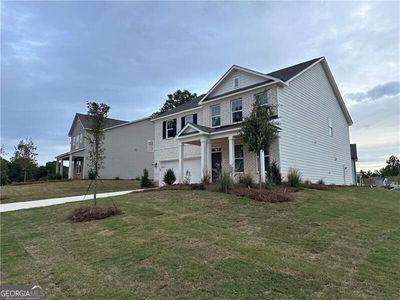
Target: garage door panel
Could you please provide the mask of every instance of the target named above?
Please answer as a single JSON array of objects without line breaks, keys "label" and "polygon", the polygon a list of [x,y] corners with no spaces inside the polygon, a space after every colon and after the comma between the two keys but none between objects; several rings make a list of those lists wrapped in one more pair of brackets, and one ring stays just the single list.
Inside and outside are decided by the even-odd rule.
[{"label": "garage door panel", "polygon": [[[188,170],[190,173],[190,183],[197,183],[201,182],[200,161],[199,159],[185,159],[184,164],[184,173],[185,175]],[[168,169],[172,169],[174,172],[177,179],[178,181],[179,174],[179,164],[178,160],[173,160],[175,161],[169,161],[161,162],[160,179],[159,179],[162,184],[163,182],[163,178],[165,173]],[[174,182],[176,183],[179,181]]]}]

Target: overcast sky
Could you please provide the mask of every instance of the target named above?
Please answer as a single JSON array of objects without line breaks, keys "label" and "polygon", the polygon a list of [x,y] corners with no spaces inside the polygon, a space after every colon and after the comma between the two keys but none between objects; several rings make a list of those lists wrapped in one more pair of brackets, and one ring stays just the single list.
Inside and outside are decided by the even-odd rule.
[{"label": "overcast sky", "polygon": [[68,131],[75,113],[86,111],[86,100],[103,101],[111,106],[110,117],[126,120],[132,120],[150,115],[160,107],[168,94],[180,88],[199,93],[206,92],[233,63],[262,72],[268,72],[320,56],[326,57],[354,121],[350,130],[352,143],[357,143],[359,152],[359,169],[377,169],[385,165],[385,160],[392,154],[399,155],[399,107],[400,103],[399,62],[399,2],[378,3],[290,2],[215,3],[203,2],[187,3],[177,2],[1,2],[1,141],[10,157],[13,147],[21,138],[32,137],[38,147],[40,164],[54,159],[55,155],[68,151]]}]

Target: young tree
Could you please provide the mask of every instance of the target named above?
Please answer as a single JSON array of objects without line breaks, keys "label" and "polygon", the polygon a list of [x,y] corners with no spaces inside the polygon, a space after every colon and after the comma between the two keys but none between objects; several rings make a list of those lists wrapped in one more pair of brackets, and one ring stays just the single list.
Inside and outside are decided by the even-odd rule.
[{"label": "young tree", "polygon": [[35,167],[36,163],[36,158],[38,154],[36,153],[37,147],[36,147],[31,139],[26,138],[25,141],[21,139],[17,146],[15,146],[15,151],[14,156],[10,159],[23,170],[23,181],[26,182],[27,174],[27,170],[30,168]]},{"label": "young tree", "polygon": [[3,157],[6,155],[5,151],[4,146],[1,146],[0,149],[0,185],[2,186],[7,184],[9,177],[8,178],[9,168],[9,162]]},{"label": "young tree", "polygon": [[192,93],[187,90],[180,91],[182,90],[178,89],[177,91],[172,94],[168,94],[167,96],[168,98],[165,102],[162,108],[157,112],[153,114],[153,118],[160,114],[178,106],[193,99],[193,98],[197,97],[197,93]]},{"label": "young tree", "polygon": [[[273,118],[275,114],[274,109],[271,105],[261,105],[259,99],[256,99],[250,116],[245,118],[242,124],[241,135],[244,143],[247,144],[249,151],[259,154],[261,150],[268,151],[269,147],[278,136],[279,130],[278,124]],[[262,183],[261,179],[262,177],[261,170],[259,173],[259,187],[261,190]],[[259,162],[259,171],[261,168],[261,156]]]},{"label": "young tree", "polygon": [[387,165],[381,171],[382,175],[385,176],[396,176],[400,175],[400,160],[395,156],[393,155],[389,157],[390,158],[386,161]]},{"label": "young tree", "polygon": [[89,133],[86,138],[88,142],[89,147],[88,158],[89,163],[88,164],[94,174],[94,207],[97,203],[97,180],[99,177],[99,172],[103,167],[105,157],[104,136],[104,130],[106,123],[106,121],[110,108],[107,104],[94,102],[87,102],[88,112],[90,119],[91,124],[88,130]]}]

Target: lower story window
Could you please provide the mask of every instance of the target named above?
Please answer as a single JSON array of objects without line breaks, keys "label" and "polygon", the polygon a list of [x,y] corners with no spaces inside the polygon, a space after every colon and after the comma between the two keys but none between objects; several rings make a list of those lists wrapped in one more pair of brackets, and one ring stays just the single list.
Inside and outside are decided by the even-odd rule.
[{"label": "lower story window", "polygon": [[76,161],[75,169],[75,173],[77,174],[81,174],[82,168],[82,162],[80,161]]},{"label": "lower story window", "polygon": [[244,158],[243,145],[235,145],[234,148],[235,166],[235,172],[243,172],[244,170]]}]

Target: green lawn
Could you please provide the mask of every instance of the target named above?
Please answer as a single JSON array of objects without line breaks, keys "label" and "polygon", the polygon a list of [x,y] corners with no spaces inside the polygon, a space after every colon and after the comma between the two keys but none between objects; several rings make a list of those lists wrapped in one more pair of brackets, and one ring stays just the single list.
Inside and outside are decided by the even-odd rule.
[{"label": "green lawn", "polygon": [[[343,188],[330,192],[307,190],[297,194],[297,200],[291,203],[265,204],[230,195],[200,191],[170,191],[141,193],[112,198],[125,214],[94,222],[71,224],[66,216],[82,202],[1,214],[1,283],[34,283],[45,287],[48,299],[140,299],[144,298],[173,299],[208,299],[212,298],[235,299],[307,299],[311,298],[330,299],[399,299],[400,285],[400,208],[399,193],[365,188]],[[99,204],[108,205],[111,200],[101,199]]]},{"label": "green lawn", "polygon": [[[0,203],[7,203],[33,200],[80,195],[84,195],[86,192],[90,183],[90,180],[70,180],[68,181],[56,181],[37,183],[10,185],[0,187]],[[136,180],[102,180],[98,185],[98,192],[109,192],[136,189],[140,187],[140,182]]]}]

